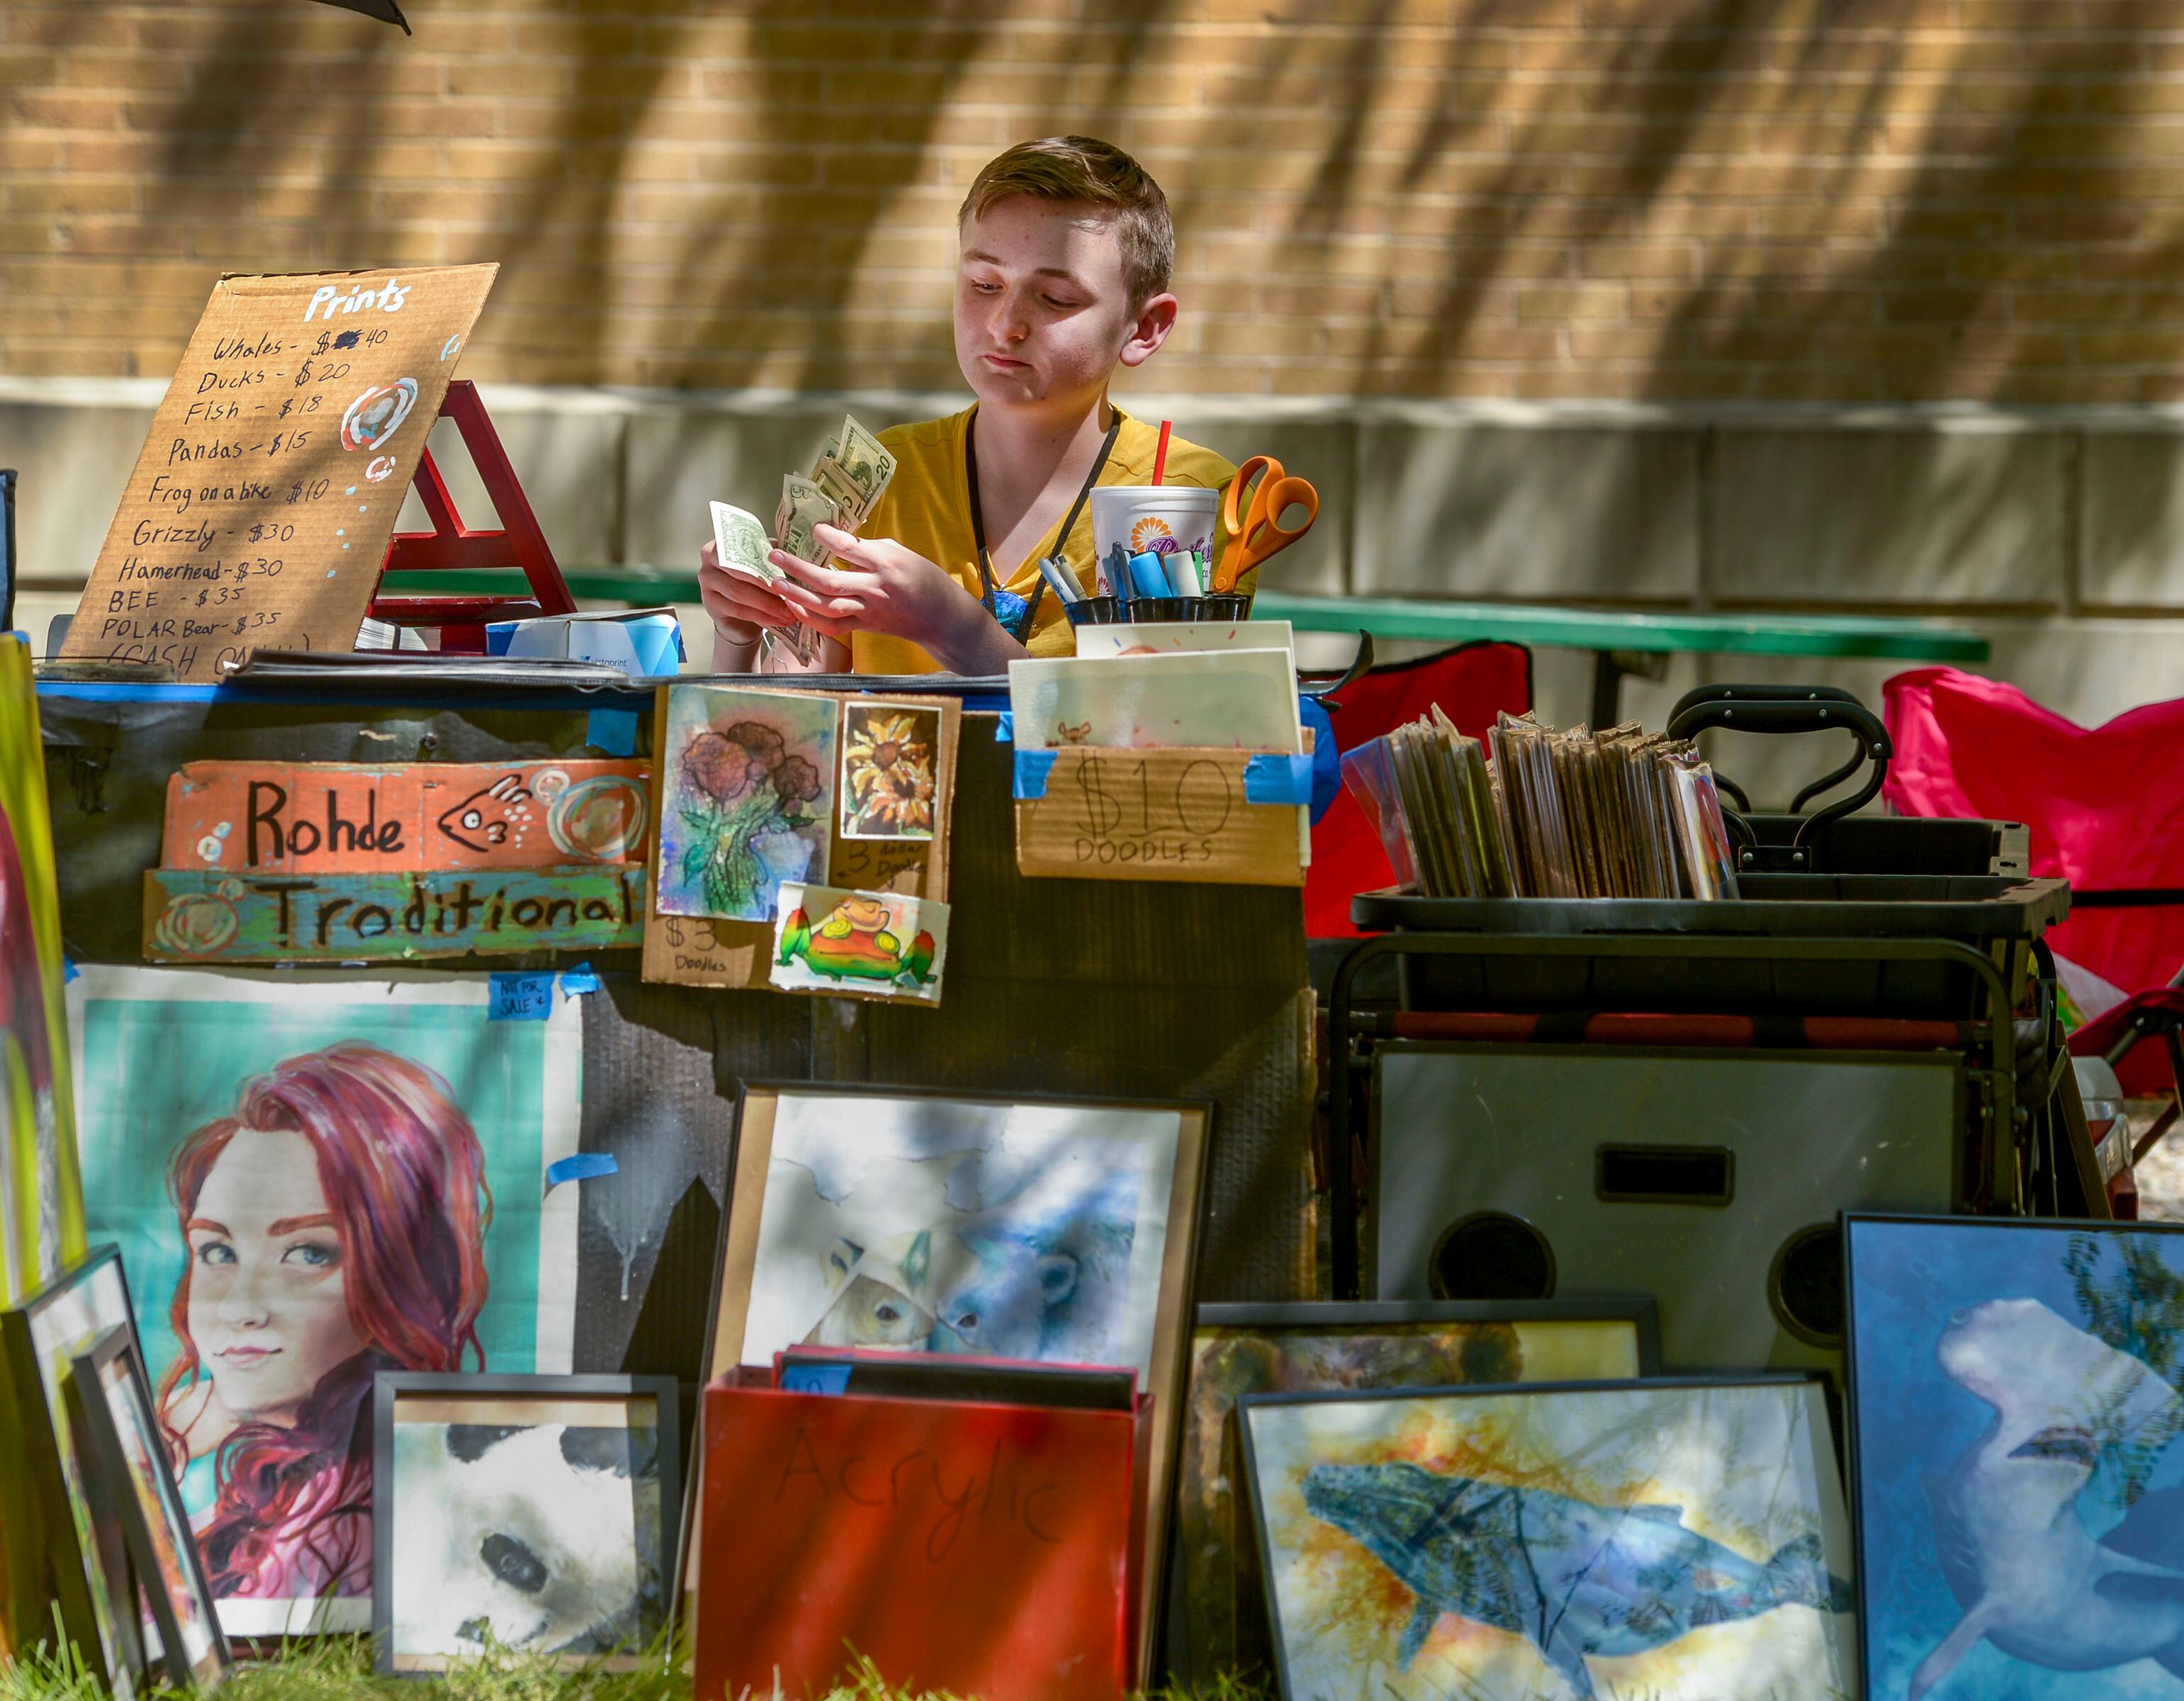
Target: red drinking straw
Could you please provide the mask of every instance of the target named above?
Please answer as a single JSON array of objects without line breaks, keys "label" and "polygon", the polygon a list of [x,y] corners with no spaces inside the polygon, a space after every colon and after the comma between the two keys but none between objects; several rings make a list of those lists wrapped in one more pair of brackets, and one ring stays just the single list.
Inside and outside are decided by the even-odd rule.
[{"label": "red drinking straw", "polygon": [[1163,419],[1160,428],[1151,482],[1156,488],[1162,483],[1165,464],[1172,429],[1172,421]]}]

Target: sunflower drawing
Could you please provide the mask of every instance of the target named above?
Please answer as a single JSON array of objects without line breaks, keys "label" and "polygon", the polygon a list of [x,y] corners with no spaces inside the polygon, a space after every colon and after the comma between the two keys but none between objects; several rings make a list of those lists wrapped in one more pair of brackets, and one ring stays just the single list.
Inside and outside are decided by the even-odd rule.
[{"label": "sunflower drawing", "polygon": [[934,753],[938,717],[932,712],[851,706],[844,747],[843,831],[845,837],[930,839],[934,833]]}]

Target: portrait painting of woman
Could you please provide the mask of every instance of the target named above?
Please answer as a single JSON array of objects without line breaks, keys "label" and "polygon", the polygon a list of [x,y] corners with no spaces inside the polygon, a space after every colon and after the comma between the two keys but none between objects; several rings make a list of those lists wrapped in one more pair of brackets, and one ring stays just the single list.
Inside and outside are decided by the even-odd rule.
[{"label": "portrait painting of woman", "polygon": [[132,1291],[159,1416],[226,1634],[238,1638],[365,1631],[371,1619],[371,1390],[377,1369],[563,1375],[573,1369],[581,1189],[551,1184],[554,1165],[580,1149],[585,999],[558,997],[543,1019],[497,1019],[489,975],[393,968],[362,979],[354,971],[201,969],[82,962],[64,991],[87,1238],[118,1246]]},{"label": "portrait painting of woman", "polygon": [[371,1585],[371,1386],[379,1369],[447,1372],[486,1368],[477,1325],[488,1290],[484,1247],[493,1207],[480,1140],[446,1081],[432,1069],[373,1044],[347,1041],[287,1059],[241,1084],[231,1109],[197,1127],[171,1153],[167,1186],[187,1255],[169,1313],[179,1350],[159,1379],[156,1402],[216,1598],[242,1600],[369,1595]]}]

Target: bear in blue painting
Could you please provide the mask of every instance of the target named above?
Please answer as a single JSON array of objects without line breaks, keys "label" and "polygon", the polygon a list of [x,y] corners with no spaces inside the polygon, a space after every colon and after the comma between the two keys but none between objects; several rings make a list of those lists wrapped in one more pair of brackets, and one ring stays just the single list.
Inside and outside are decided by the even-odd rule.
[{"label": "bear in blue painting", "polygon": [[1663,1646],[1701,1626],[1752,1618],[1787,1603],[1842,1613],[1852,1607],[1849,1584],[1828,1572],[1818,1536],[1797,1537],[1760,1565],[1684,1525],[1680,1508],[1656,1505],[1602,1507],[1553,1492],[1433,1474],[1411,1464],[1314,1466],[1304,1476],[1304,1503],[1310,1514],[1356,1538],[1417,1597],[1417,1609],[1397,1648],[1398,1664],[1407,1670],[1442,1614],[1456,1615],[1531,1640],[1580,1701],[1594,1701],[1596,1693],[1585,1657],[1630,1655]]},{"label": "bear in blue painting", "polygon": [[1128,1292],[1138,1179],[1127,1173],[1042,1198],[1029,1190],[935,1227],[911,1231],[870,1247],[846,1236],[837,1239],[823,1253],[825,1278],[833,1302],[805,1339],[818,1344],[901,1349],[1058,1363],[1108,1363],[1117,1349]]}]

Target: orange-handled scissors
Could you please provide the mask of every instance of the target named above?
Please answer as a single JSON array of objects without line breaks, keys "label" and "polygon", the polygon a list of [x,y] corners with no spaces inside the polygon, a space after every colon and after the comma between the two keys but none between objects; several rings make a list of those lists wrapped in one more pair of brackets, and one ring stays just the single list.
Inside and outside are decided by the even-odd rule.
[{"label": "orange-handled scissors", "polygon": [[[1285,475],[1281,463],[1267,455],[1252,456],[1239,469],[1224,497],[1223,517],[1231,538],[1216,568],[1211,591],[1222,595],[1232,592],[1243,577],[1306,533],[1316,519],[1320,501],[1316,489],[1306,479]],[[1306,511],[1302,523],[1291,530],[1281,525],[1281,518],[1289,508],[1300,505]],[[1249,489],[1248,502],[1240,518],[1240,500]]]}]

